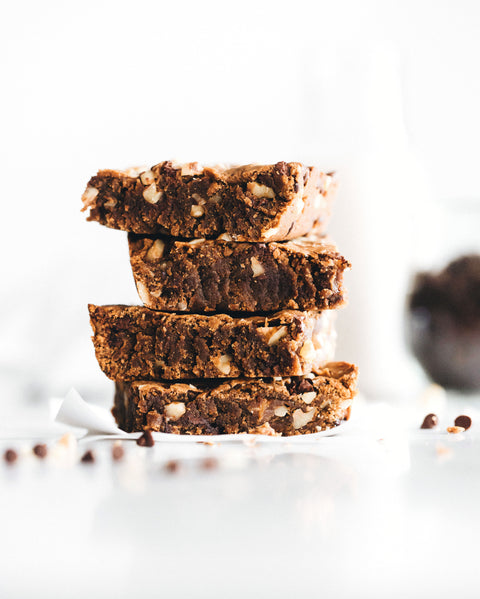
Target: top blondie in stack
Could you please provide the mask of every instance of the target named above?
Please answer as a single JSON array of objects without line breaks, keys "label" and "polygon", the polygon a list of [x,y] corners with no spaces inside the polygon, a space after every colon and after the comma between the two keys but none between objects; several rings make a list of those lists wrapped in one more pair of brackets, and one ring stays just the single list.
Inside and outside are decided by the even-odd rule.
[{"label": "top blondie in stack", "polygon": [[120,427],[129,432],[146,430],[190,434],[253,433],[277,435],[293,435],[317,432],[334,427],[349,417],[351,402],[355,394],[357,367],[333,360],[335,342],[334,309],[344,304],[343,271],[350,266],[324,234],[336,185],[335,176],[301,164],[281,162],[268,166],[202,167],[198,163],[180,164],[163,162],[149,169],[103,170],[91,179],[82,198],[89,220],[127,232],[133,273],[142,306],[89,306],[96,355],[103,372],[117,384],[113,412]]}]

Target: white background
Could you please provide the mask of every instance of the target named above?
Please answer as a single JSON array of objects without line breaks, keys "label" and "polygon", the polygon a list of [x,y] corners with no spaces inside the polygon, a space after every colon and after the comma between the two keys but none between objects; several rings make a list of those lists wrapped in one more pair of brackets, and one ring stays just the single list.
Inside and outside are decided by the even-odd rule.
[{"label": "white background", "polygon": [[[413,401],[422,380],[403,343],[403,308],[411,274],[418,268],[437,266],[455,253],[478,245],[478,141],[480,137],[480,4],[474,0],[402,0],[256,2],[4,1],[0,23],[1,110],[0,359],[0,426],[4,448],[14,445],[21,454],[16,468],[0,467],[0,597],[93,597],[118,596],[221,597],[321,595],[327,597],[449,597],[458,591],[465,597],[478,597],[477,557],[479,486],[478,404],[471,432],[447,436],[445,428],[459,412],[475,408],[474,401],[451,403],[438,432],[417,431],[424,414],[440,407],[418,402],[406,426],[400,424],[406,406],[390,413],[386,405],[396,394]],[[339,316],[339,358],[358,362],[368,410],[357,400],[357,428],[292,455],[288,442],[279,457],[261,449],[191,446],[199,456],[210,451],[220,459],[221,469],[205,477],[195,462],[188,462],[181,477],[169,477],[161,468],[175,452],[168,443],[147,451],[132,444],[120,469],[112,468],[108,446],[94,446],[100,461],[89,470],[77,464],[63,469],[55,460],[54,438],[61,433],[49,425],[48,398],[75,386],[88,401],[111,404],[112,387],[97,367],[91,343],[86,303],[138,302],[128,263],[125,234],[85,222],[80,200],[87,181],[98,169],[155,163],[168,158],[220,162],[308,161],[338,171],[342,182],[331,233],[355,267],[347,279],[351,303]],[[50,442],[51,460],[41,464],[28,453],[37,435]],[[468,205],[461,224],[451,207]],[[376,394],[385,401],[381,408],[369,400]],[[86,441],[74,457],[74,463],[88,445]]]}]

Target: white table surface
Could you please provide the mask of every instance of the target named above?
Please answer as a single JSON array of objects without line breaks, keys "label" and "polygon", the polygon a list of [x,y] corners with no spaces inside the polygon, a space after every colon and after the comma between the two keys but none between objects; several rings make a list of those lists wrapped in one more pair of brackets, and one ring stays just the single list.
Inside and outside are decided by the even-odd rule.
[{"label": "white table surface", "polygon": [[[445,410],[437,396],[432,403],[405,401],[404,405],[359,401],[351,423],[337,435],[310,443],[223,443],[215,446],[161,442],[150,449],[138,447],[133,441],[125,441],[125,460],[114,464],[110,456],[112,441],[80,440],[76,450],[62,454],[55,442],[68,428],[44,423],[24,431],[2,428],[1,451],[14,446],[20,454],[16,465],[0,464],[0,598],[49,597],[282,597],[313,596],[342,598],[479,597],[480,479],[480,421],[479,398],[450,399]],[[470,431],[454,436],[444,430],[459,413],[471,413],[474,423]],[[420,420],[434,406],[442,413],[438,431],[419,431]],[[32,456],[30,449],[37,439],[48,440],[50,455],[44,462]],[[95,464],[78,464],[78,457],[88,448],[93,448],[97,457]],[[207,471],[201,466],[206,455],[218,459],[218,467]],[[163,466],[172,458],[181,465],[177,473],[167,472]]]}]

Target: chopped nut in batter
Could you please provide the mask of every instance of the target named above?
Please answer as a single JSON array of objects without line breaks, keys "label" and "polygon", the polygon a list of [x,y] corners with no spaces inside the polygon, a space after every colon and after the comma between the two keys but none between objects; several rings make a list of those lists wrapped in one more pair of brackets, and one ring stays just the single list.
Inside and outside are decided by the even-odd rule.
[{"label": "chopped nut in batter", "polygon": [[204,210],[203,206],[193,204],[191,207],[191,215],[196,218],[198,218],[200,217],[204,214]]},{"label": "chopped nut in batter", "polygon": [[137,281],[137,291],[141,300],[144,304],[149,302],[149,293],[148,289],[144,283],[140,281]]},{"label": "chopped nut in batter", "polygon": [[143,192],[143,196],[146,201],[152,204],[156,204],[162,196],[163,194],[162,190],[158,191],[157,190],[155,183],[153,183],[147,187]]},{"label": "chopped nut in batter", "polygon": [[147,186],[152,184],[155,180],[155,178],[154,174],[151,170],[147,170],[140,174],[140,179],[143,185]]},{"label": "chopped nut in batter", "polygon": [[287,332],[287,327],[285,326],[281,326],[277,328],[276,328],[269,338],[268,341],[268,345],[271,346],[277,344],[282,338],[286,336]]},{"label": "chopped nut in batter", "polygon": [[281,436],[281,434],[275,431],[268,422],[267,422],[251,431],[254,434],[259,434],[271,436]]},{"label": "chopped nut in batter", "polygon": [[228,354],[224,354],[214,360],[214,363],[217,369],[223,374],[227,375],[230,373],[231,367],[231,358]]},{"label": "chopped nut in batter", "polygon": [[247,190],[251,193],[256,197],[263,198],[268,198],[272,199],[275,197],[275,193],[272,188],[265,185],[262,185],[255,182],[249,182],[247,185]]},{"label": "chopped nut in batter", "polygon": [[315,398],[317,396],[317,392],[315,391],[310,391],[312,392],[308,392],[301,394],[301,398],[306,404],[310,404]]},{"label": "chopped nut in batter", "polygon": [[255,278],[265,273],[265,270],[262,265],[258,260],[256,257],[251,257],[251,264],[253,275],[254,279]]},{"label": "chopped nut in batter", "polygon": [[266,231],[264,234],[265,239],[270,239],[276,235],[278,234],[279,229],[277,226]]},{"label": "chopped nut in batter", "polygon": [[162,240],[158,239],[154,241],[154,242],[148,251],[146,255],[147,260],[152,262],[154,261],[158,261],[163,255],[165,244]]},{"label": "chopped nut in batter", "polygon": [[316,408],[312,407],[308,408],[306,412],[304,412],[300,409],[296,409],[293,413],[293,423],[294,429],[298,429],[303,427],[307,424],[312,421],[315,415]]},{"label": "chopped nut in batter", "polygon": [[181,402],[172,402],[165,407],[165,414],[168,419],[174,421],[179,419],[184,414],[186,410],[185,403]]}]

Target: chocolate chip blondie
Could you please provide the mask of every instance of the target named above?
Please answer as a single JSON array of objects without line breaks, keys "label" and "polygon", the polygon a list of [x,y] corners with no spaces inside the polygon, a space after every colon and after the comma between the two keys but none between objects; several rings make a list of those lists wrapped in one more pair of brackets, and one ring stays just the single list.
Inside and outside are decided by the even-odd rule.
[{"label": "chocolate chip blondie", "polygon": [[201,434],[252,433],[287,436],[318,432],[335,427],[350,417],[350,407],[356,392],[357,367],[343,362],[334,362],[305,377],[210,380],[197,380],[189,382],[151,382],[145,381],[117,382],[113,412],[119,427],[128,432],[147,430],[180,434],[196,435]]},{"label": "chocolate chip blondie", "polygon": [[325,173],[316,168],[296,163],[279,162],[273,165],[252,165],[229,167],[202,167],[198,163],[180,164],[166,160],[148,169],[131,169],[127,171],[103,170],[90,179],[82,198],[85,210],[89,210],[88,220],[98,222],[109,227],[139,234],[164,234],[187,238],[215,238],[221,235],[235,241],[261,242],[291,239],[306,234],[316,224],[324,228],[329,216],[331,200],[337,185],[333,173]]},{"label": "chocolate chip blondie", "polygon": [[333,325],[334,311],[319,312],[286,310],[267,316],[236,317],[224,314],[206,315],[169,313],[154,311],[144,307],[115,305],[109,306],[89,305],[89,309],[97,360],[104,373],[113,380],[145,380],[232,377],[285,376],[304,375],[332,360],[336,336]]},{"label": "chocolate chip blondie", "polygon": [[343,273],[350,265],[329,240],[314,231],[309,235],[286,242],[252,243],[201,239],[185,241],[163,236],[159,237],[129,235],[130,262],[138,293],[144,305],[155,310],[199,312],[270,312],[285,309],[310,310],[322,310],[336,308],[344,303]]}]

